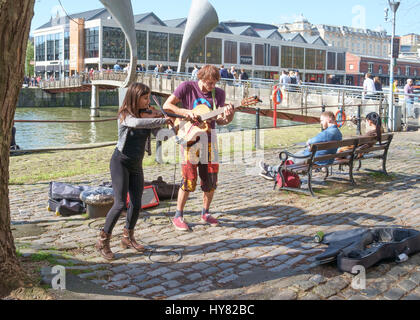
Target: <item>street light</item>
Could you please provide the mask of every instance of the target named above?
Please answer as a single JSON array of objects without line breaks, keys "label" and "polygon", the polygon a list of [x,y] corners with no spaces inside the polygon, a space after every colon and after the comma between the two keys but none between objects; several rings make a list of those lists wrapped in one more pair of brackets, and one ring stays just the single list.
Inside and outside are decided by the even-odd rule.
[{"label": "street light", "polygon": [[[388,0],[389,5],[393,13],[392,22],[392,28],[391,47],[390,70],[390,99],[388,117],[388,127],[393,131],[395,131],[395,113],[393,104],[394,104],[393,84],[394,80],[394,55],[393,57],[394,49],[395,26],[396,22],[396,13],[400,5],[400,1],[394,1]],[[386,12],[386,21],[387,19],[387,10]]]}]

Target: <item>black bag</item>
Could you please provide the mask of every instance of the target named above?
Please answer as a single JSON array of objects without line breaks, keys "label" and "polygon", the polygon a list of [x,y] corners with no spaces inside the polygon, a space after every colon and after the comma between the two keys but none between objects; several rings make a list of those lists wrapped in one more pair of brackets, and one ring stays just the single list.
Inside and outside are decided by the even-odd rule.
[{"label": "black bag", "polygon": [[83,202],[67,200],[68,199],[63,199],[59,201],[53,199],[49,199],[48,202],[48,207],[49,211],[53,211],[55,212],[57,216],[69,216],[74,215],[81,214],[86,212],[86,208]]},{"label": "black bag", "polygon": [[69,184],[58,182],[50,182],[49,187],[49,194],[48,207],[49,211],[55,211],[57,216],[69,216],[74,215],[81,214],[86,212],[86,208],[84,204],[80,199],[80,195],[83,191],[87,190],[92,187],[86,186],[74,186]]},{"label": "black bag", "polygon": [[401,255],[406,255],[413,254],[420,251],[420,232],[414,229],[392,228],[385,228],[367,229],[360,228],[347,231],[339,231],[326,235],[321,243],[329,244],[329,247],[321,254],[315,257],[320,263],[326,263],[337,260],[338,270],[353,273],[353,266],[360,265],[366,268],[371,267],[382,260],[393,259],[399,263],[401,260]]}]

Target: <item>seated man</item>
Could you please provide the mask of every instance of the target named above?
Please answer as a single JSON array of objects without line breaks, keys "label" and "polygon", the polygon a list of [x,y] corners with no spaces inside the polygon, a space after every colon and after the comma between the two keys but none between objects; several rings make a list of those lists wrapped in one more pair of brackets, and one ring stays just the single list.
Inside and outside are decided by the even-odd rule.
[{"label": "seated man", "polygon": [[[322,142],[337,141],[342,141],[342,135],[335,122],[335,118],[334,113],[330,111],[326,111],[321,114],[320,120],[323,131],[313,138],[309,139],[306,144],[309,147],[304,150],[297,153],[296,156],[306,156],[310,155],[309,145]],[[274,180],[277,173],[279,169],[280,165],[274,166],[268,165],[261,161],[260,163],[260,167],[263,171],[259,175],[268,180]],[[328,154],[333,154],[337,152],[337,148],[332,149],[323,150],[316,152],[315,157],[316,157]],[[291,160],[295,163],[304,163],[307,159],[292,158]],[[333,163],[334,159],[319,162],[316,164],[323,165]]]}]

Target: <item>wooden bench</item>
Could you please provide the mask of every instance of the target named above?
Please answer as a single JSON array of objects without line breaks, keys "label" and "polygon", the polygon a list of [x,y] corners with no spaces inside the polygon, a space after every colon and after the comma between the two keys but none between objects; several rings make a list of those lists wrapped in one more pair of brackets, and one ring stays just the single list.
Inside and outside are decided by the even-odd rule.
[{"label": "wooden bench", "polygon": [[[386,170],[386,160],[390,143],[394,134],[383,134],[381,144],[377,143],[377,137],[355,137],[344,139],[340,141],[323,142],[310,145],[309,149],[310,153],[308,156],[299,156],[286,151],[280,152],[279,156],[281,163],[278,171],[284,182],[283,170],[288,171],[302,175],[307,175],[308,179],[308,190],[281,186],[279,190],[284,190],[295,191],[310,194],[315,197],[312,187],[312,175],[314,170],[323,170],[325,167],[325,175],[324,180],[326,180],[330,174],[330,168],[332,173],[332,167],[339,166],[340,170],[345,166],[349,166],[349,179],[352,186],[356,185],[353,175],[354,162],[359,161],[358,171],[363,161],[369,159],[382,159],[382,172],[388,174]],[[316,152],[324,150],[336,149],[338,150],[343,147],[348,147],[348,150],[320,156],[315,156]],[[291,158],[306,160],[302,163],[291,164],[287,165],[286,161]],[[333,159],[333,163],[322,165],[316,164],[319,162]]]}]

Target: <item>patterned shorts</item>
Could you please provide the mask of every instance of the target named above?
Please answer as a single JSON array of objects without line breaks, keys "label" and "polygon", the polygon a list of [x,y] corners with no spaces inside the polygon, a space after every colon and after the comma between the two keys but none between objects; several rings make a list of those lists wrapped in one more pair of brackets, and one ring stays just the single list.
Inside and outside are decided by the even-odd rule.
[{"label": "patterned shorts", "polygon": [[192,149],[195,147],[188,147],[182,150],[184,155],[181,167],[182,167],[182,177],[181,188],[185,191],[190,192],[194,192],[196,188],[198,175],[200,178],[202,191],[209,192],[216,190],[218,177],[219,165],[216,158],[212,156],[212,151],[216,151],[218,147],[208,143],[208,155],[204,155],[206,159],[200,159],[201,152],[200,150]]}]

